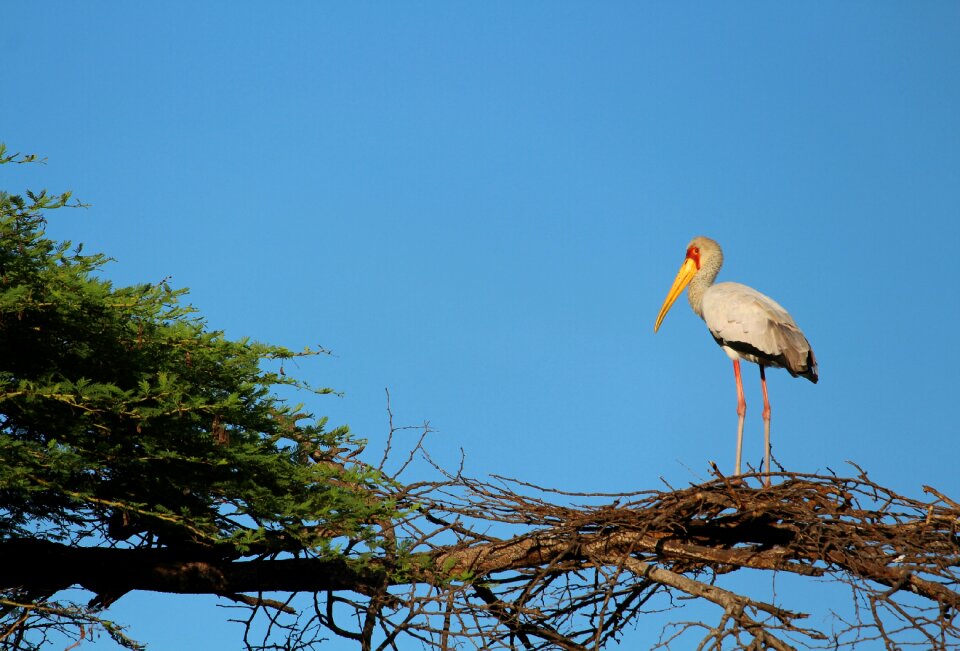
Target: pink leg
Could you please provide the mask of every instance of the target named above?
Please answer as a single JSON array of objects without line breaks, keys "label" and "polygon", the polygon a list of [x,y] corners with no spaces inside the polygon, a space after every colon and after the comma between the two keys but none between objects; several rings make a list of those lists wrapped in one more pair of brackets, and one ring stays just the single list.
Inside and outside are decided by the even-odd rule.
[{"label": "pink leg", "polygon": [[771,410],[768,397],[765,375],[765,368],[761,363],[760,368],[761,383],[764,405],[762,416],[764,424],[765,457],[764,468],[766,473],[764,482],[766,486],[770,486],[771,457],[770,434],[770,428]]},{"label": "pink leg", "polygon": [[738,423],[736,453],[735,474],[740,476],[744,422],[746,410],[746,404],[743,391],[740,366],[739,359],[735,359],[733,363],[736,382],[737,396],[737,405]]}]

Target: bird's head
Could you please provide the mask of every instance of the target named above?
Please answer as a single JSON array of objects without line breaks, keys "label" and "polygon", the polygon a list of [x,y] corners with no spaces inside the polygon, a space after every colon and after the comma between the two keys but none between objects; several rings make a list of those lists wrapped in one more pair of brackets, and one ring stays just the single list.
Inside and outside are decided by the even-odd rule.
[{"label": "bird's head", "polygon": [[704,267],[711,269],[719,269],[723,259],[722,252],[719,245],[712,239],[702,236],[697,236],[688,245],[685,259],[663,303],[656,320],[654,330],[657,332],[664,318],[680,294],[700,271]]}]

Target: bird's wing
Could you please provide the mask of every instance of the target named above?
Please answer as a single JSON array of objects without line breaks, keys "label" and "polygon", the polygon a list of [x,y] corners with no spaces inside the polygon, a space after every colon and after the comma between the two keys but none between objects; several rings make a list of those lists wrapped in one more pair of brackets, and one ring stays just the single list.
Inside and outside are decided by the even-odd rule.
[{"label": "bird's wing", "polygon": [[721,344],[756,357],[760,362],[784,367],[793,374],[817,375],[810,345],[788,312],[773,299],[749,287],[738,283],[725,282],[713,285],[704,293],[702,306],[703,318],[714,337]]}]

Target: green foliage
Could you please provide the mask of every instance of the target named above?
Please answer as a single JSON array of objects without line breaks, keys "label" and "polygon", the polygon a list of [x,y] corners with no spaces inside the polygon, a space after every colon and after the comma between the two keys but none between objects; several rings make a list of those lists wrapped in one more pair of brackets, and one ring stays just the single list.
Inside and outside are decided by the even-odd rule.
[{"label": "green foliage", "polygon": [[[82,247],[50,239],[45,232],[47,212],[72,206],[70,194],[53,195],[45,193],[0,194],[0,538],[34,536],[73,541],[85,536],[101,541],[172,546],[197,545],[227,549],[233,555],[307,549],[333,554],[333,540],[345,536],[379,545],[368,524],[395,516],[393,504],[371,498],[370,490],[383,479],[369,468],[323,462],[337,450],[355,445],[344,426],[332,429],[276,396],[282,386],[323,394],[329,389],[312,389],[278,370],[284,359],[312,354],[246,340],[233,341],[208,326],[184,300],[185,290],[171,288],[166,281],[118,288],[103,278],[104,255],[83,253]],[[32,160],[0,149],[0,164]]]}]

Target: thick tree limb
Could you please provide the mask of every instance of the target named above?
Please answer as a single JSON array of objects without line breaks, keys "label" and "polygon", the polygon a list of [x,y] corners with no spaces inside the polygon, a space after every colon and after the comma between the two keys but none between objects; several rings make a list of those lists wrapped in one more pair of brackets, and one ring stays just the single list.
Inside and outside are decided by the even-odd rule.
[{"label": "thick tree limb", "polygon": [[5,588],[29,587],[33,589],[62,590],[75,584],[97,593],[112,593],[139,590],[186,594],[215,594],[272,591],[286,592],[351,590],[363,594],[374,594],[384,581],[385,571],[374,564],[367,568],[341,559],[330,560],[303,558],[244,561],[221,561],[195,556],[196,552],[162,549],[127,549],[76,547],[37,539],[17,539],[0,542],[0,580]]}]

